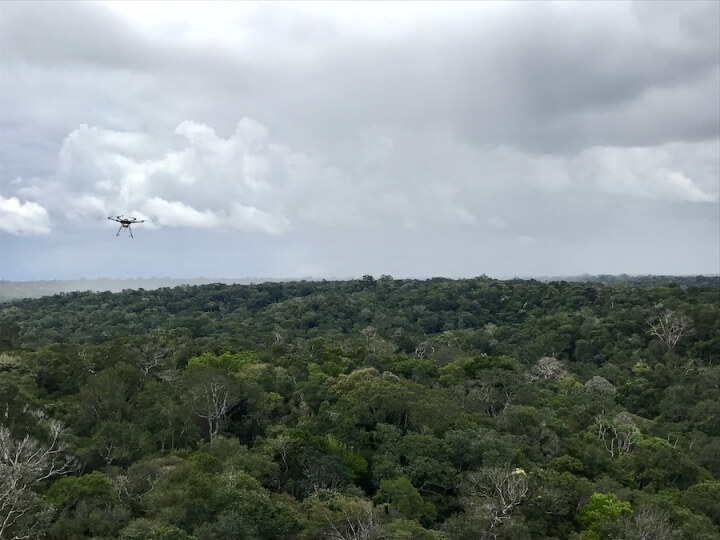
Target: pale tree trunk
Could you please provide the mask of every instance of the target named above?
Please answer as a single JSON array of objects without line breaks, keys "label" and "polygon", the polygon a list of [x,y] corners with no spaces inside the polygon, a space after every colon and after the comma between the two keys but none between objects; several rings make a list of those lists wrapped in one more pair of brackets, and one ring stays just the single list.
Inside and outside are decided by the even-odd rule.
[{"label": "pale tree trunk", "polygon": [[679,340],[685,335],[689,334],[692,330],[692,320],[688,316],[670,310],[669,309],[652,321],[647,321],[650,328],[649,333],[667,344],[670,349],[674,349]]},{"label": "pale tree trunk", "polygon": [[33,538],[38,535],[41,524],[44,504],[41,498],[33,491],[33,487],[45,480],[76,470],[78,465],[76,459],[65,452],[66,446],[62,439],[64,428],[59,422],[51,420],[48,424],[49,432],[49,442],[44,444],[26,434],[22,439],[16,439],[5,425],[0,424],[0,538],[14,539]]},{"label": "pale tree trunk", "polygon": [[211,374],[192,385],[190,392],[193,409],[197,416],[206,420],[209,440],[212,441],[219,433],[221,423],[234,404],[236,393],[231,381],[226,377],[218,374]]}]

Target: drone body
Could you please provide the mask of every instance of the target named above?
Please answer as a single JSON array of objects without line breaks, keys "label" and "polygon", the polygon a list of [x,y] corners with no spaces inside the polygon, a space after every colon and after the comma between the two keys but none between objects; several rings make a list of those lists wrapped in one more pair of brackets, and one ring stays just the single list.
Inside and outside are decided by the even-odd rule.
[{"label": "drone body", "polygon": [[117,232],[116,237],[120,234],[121,230],[124,228],[128,229],[131,238],[134,238],[131,228],[132,224],[142,223],[147,220],[139,220],[133,217],[125,217],[121,216],[109,217],[107,219],[120,223],[120,227]]}]

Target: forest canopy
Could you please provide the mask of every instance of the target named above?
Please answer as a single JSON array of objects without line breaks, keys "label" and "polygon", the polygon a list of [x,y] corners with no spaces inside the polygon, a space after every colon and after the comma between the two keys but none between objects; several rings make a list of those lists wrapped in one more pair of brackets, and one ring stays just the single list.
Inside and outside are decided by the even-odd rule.
[{"label": "forest canopy", "polygon": [[580,281],[495,280],[491,278],[410,280],[368,276],[356,280],[221,284],[112,292],[72,292],[0,303],[0,538],[243,539],[385,539],[720,538],[720,281],[713,277],[622,279],[608,276]]}]

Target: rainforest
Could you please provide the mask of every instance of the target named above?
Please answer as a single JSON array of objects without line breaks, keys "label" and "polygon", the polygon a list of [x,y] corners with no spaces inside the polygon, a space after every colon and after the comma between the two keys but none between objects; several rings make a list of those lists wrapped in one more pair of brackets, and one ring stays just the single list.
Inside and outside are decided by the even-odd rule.
[{"label": "rainforest", "polygon": [[0,302],[0,538],[209,540],[540,539],[720,539],[720,280],[716,277],[603,277],[583,280],[409,279],[366,275],[360,279],[181,286],[106,292],[72,292]]}]

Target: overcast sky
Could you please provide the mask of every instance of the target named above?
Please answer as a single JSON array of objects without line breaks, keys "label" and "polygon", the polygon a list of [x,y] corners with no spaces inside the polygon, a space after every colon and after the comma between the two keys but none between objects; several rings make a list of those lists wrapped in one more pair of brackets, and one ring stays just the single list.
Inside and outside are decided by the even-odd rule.
[{"label": "overcast sky", "polygon": [[[720,271],[720,1],[703,2],[512,2],[342,3],[0,2],[0,279],[20,280],[113,277],[343,277],[388,274],[398,277],[496,277],[592,274],[706,274]],[[150,221],[133,227],[134,240],[105,218],[120,214]]]}]

